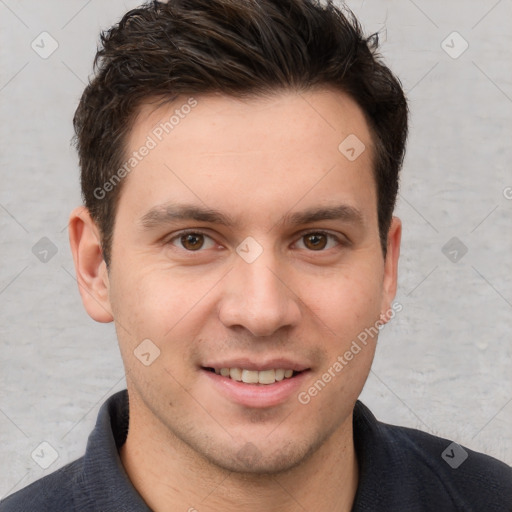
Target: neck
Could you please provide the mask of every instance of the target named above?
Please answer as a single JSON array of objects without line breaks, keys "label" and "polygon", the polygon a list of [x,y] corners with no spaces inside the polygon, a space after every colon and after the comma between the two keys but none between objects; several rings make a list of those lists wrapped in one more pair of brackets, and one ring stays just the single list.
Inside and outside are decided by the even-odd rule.
[{"label": "neck", "polygon": [[209,462],[194,451],[155,420],[150,413],[135,402],[130,401],[130,423],[127,439],[120,452],[122,462],[131,482],[148,505],[155,512],[169,512],[177,510],[192,512],[239,511],[242,506],[245,512],[267,511],[286,512],[301,510],[313,512],[328,510],[339,512],[350,512],[358,482],[358,467],[353,441],[352,414],[344,423],[323,445],[298,466],[279,474],[243,474],[227,471]]}]

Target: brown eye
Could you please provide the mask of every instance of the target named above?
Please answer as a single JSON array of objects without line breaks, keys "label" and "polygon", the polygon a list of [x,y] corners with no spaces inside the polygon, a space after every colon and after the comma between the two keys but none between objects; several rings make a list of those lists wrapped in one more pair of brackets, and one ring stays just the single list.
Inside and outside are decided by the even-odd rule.
[{"label": "brown eye", "polygon": [[313,250],[323,250],[327,245],[327,235],[320,233],[311,233],[303,236],[304,244],[308,249]]},{"label": "brown eye", "polygon": [[197,233],[189,233],[180,237],[180,241],[183,247],[188,250],[195,251],[202,248],[204,244],[204,235]]},{"label": "brown eye", "polygon": [[167,243],[174,246],[183,251],[194,252],[203,252],[208,249],[213,249],[216,245],[215,241],[208,235],[199,231],[184,231],[171,238]]}]

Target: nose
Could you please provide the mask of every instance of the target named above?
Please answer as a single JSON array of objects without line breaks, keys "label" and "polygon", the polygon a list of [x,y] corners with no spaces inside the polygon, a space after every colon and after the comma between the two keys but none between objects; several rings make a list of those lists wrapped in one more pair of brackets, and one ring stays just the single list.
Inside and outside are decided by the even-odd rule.
[{"label": "nose", "polygon": [[258,337],[270,336],[280,329],[297,325],[301,316],[298,297],[286,279],[286,275],[276,264],[273,257],[266,251],[255,261],[249,264],[241,258],[236,261],[235,266],[227,275],[224,284],[223,296],[220,303],[219,312],[219,319],[227,328],[242,327],[250,331],[253,336]]}]

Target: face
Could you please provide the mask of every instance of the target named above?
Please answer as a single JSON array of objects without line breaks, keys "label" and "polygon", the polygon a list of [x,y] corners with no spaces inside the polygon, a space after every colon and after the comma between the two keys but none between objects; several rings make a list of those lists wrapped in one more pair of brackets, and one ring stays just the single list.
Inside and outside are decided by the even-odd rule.
[{"label": "face", "polygon": [[[395,291],[399,236],[398,220],[392,226],[387,259],[383,257],[379,240],[376,189],[372,173],[372,140],[362,112],[352,100],[340,92],[321,90],[300,94],[289,92],[243,101],[223,96],[197,96],[193,108],[183,108],[189,98],[159,108],[143,106],[128,140],[128,157],[144,146],[153,146],[124,180],[114,228],[111,268],[105,280],[108,293],[105,302],[115,321],[133,410],[149,418],[148,427],[164,432],[210,462],[228,470],[269,473],[285,470],[303,462],[336,433],[350,431],[352,409],[370,370],[376,338],[368,337],[364,345],[357,336],[377,323],[381,314],[389,310]],[[178,108],[179,114],[167,132],[161,129]],[[350,145],[338,146],[351,134]]]}]

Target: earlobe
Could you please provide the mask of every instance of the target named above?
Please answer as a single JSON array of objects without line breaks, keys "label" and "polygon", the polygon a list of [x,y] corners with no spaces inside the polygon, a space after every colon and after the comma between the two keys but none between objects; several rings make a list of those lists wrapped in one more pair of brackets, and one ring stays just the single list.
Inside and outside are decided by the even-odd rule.
[{"label": "earlobe", "polygon": [[111,322],[113,317],[109,299],[109,283],[106,265],[102,255],[99,232],[88,210],[84,206],[76,208],[71,214],[69,221],[69,239],[74,262],[77,280],[83,304],[88,314],[95,320],[99,322]]},{"label": "earlobe", "polygon": [[381,310],[381,317],[386,323],[388,320],[392,302],[396,294],[397,289],[398,271],[398,262],[399,258],[402,228],[401,220],[397,217],[393,217],[388,234],[387,245],[387,250],[384,269],[383,292],[383,300]]}]

